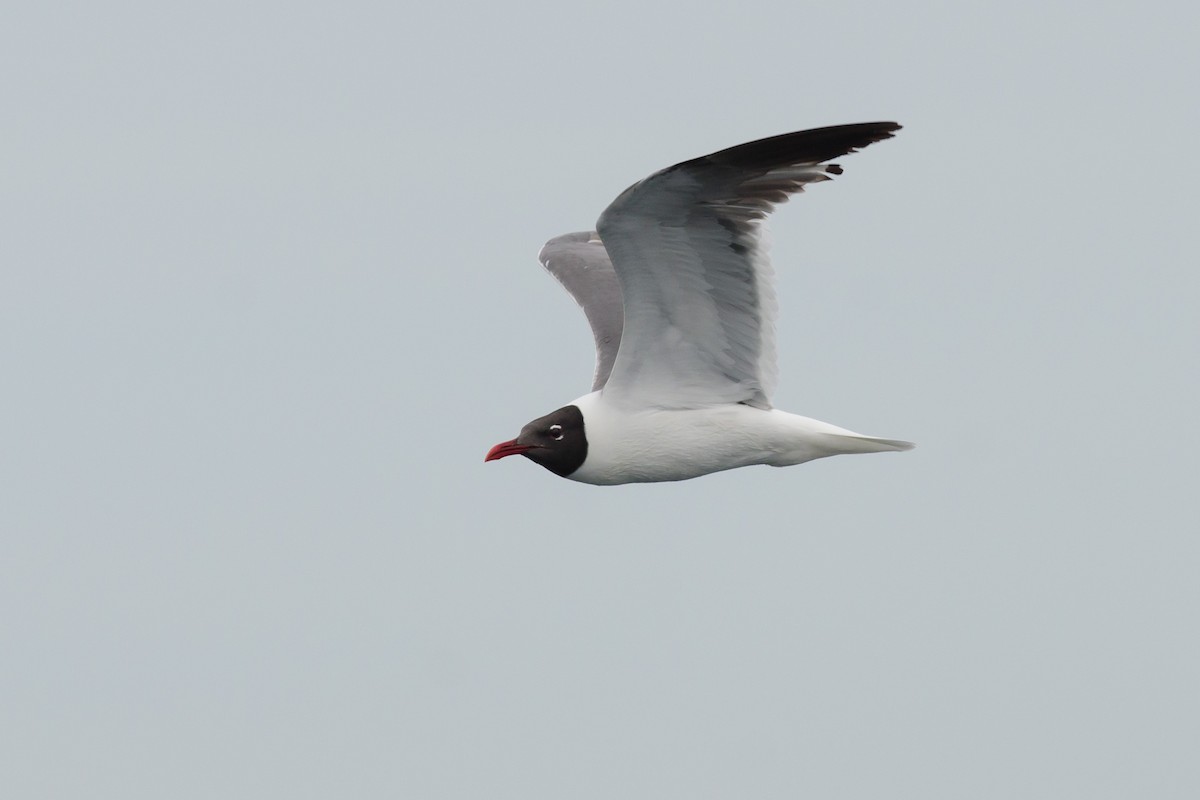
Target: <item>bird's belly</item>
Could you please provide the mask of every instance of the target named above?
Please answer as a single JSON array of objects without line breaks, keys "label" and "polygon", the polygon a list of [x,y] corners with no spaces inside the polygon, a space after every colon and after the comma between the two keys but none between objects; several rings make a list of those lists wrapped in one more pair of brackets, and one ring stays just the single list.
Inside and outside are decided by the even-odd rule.
[{"label": "bird's belly", "polygon": [[739,405],[693,410],[654,410],[625,415],[591,415],[588,422],[589,450],[584,464],[568,477],[577,481],[600,485],[640,482],[656,482],[685,480],[714,472],[755,464],[769,463],[777,453],[777,431],[772,430],[771,412]]}]

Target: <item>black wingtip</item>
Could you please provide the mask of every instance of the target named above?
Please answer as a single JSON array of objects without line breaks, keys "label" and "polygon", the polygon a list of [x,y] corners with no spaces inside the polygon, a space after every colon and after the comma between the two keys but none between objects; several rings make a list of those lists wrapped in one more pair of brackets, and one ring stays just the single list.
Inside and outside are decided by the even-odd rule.
[{"label": "black wingtip", "polygon": [[903,126],[894,122],[870,122],[819,128],[774,136],[719,151],[698,160],[745,169],[769,168],[788,163],[821,162],[854,152],[876,142],[891,138]]}]

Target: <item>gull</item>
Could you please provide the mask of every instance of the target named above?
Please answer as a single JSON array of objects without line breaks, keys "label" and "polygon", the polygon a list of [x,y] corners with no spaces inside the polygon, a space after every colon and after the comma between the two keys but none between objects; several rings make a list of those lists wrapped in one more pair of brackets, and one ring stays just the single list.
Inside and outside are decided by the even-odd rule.
[{"label": "gull", "polygon": [[591,392],[523,427],[518,437],[490,448],[485,462],[519,454],[563,478],[599,485],[683,480],[748,465],[790,466],[834,455],[909,450],[911,442],[869,436],[772,407],[771,398],[777,379],[773,272],[763,241],[763,223],[774,207],[813,184],[843,173],[831,160],[891,137],[901,126],[892,122],[872,122],[811,129],[753,141],[660,170],[622,192],[599,217],[595,231],[565,234],[548,241],[538,259],[581,305],[593,332],[597,356]]}]

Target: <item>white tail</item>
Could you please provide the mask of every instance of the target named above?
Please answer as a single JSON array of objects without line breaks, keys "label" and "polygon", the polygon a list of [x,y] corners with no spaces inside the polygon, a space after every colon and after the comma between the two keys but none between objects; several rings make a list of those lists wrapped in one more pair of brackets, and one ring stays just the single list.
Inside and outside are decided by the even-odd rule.
[{"label": "white tail", "polygon": [[824,434],[832,440],[830,443],[838,452],[847,454],[906,451],[914,448],[916,444],[906,441],[866,436],[855,434],[841,434],[830,433]]}]

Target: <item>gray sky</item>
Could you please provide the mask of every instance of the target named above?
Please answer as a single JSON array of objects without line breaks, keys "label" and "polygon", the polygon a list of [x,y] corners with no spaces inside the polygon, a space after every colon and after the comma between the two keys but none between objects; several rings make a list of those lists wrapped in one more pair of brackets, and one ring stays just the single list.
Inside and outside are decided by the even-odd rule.
[{"label": "gray sky", "polygon": [[[6,123],[0,127],[0,404],[0,790],[7,798],[176,798],[1193,798],[1200,795],[1200,579],[1195,490],[1198,425],[1197,49],[1195,4],[953,4],[868,1],[836,4],[427,4],[32,4],[6,14],[0,60]],[[781,306],[779,407],[868,433],[918,441],[912,454],[838,458],[781,470],[754,467],[678,484],[601,488],[568,483],[521,459],[483,465],[487,448],[588,389],[592,342],[582,315],[534,259],[547,237],[588,227],[618,191],[657,168],[751,139],[821,125],[880,119],[903,122],[901,135],[844,160],[845,176],[795,199],[771,220]]]}]

